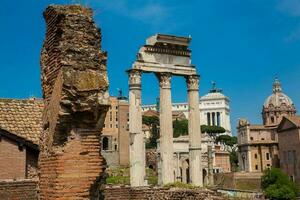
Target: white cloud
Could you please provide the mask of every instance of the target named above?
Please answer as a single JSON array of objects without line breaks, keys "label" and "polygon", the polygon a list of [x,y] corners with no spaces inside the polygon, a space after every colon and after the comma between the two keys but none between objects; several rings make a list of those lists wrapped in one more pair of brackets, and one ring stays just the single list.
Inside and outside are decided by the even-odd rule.
[{"label": "white cloud", "polygon": [[[298,20],[300,20],[300,0],[279,0],[277,5],[277,9],[281,12],[287,15],[295,18]],[[284,42],[291,43],[289,42],[299,41],[300,39],[300,24],[297,24],[284,39]]]},{"label": "white cloud", "polygon": [[282,12],[292,16],[299,17],[300,15],[300,0],[279,0],[277,7],[279,11],[280,10]]},{"label": "white cloud", "polygon": [[175,8],[167,6],[156,0],[138,0],[134,1],[130,0],[89,0],[90,4],[94,7],[99,8],[102,12],[106,12],[106,11],[115,13],[131,19],[140,21],[152,27],[159,28],[163,27],[171,23],[171,19],[174,9]]}]

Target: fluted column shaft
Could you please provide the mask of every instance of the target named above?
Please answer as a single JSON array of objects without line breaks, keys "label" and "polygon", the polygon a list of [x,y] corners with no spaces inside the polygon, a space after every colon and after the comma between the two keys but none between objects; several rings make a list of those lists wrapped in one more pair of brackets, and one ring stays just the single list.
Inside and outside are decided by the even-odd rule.
[{"label": "fluted column shaft", "polygon": [[166,184],[174,182],[174,172],[173,149],[173,135],[172,112],[171,89],[171,73],[161,73],[156,75],[158,76],[160,87],[160,145],[161,167],[161,176],[162,184]]},{"label": "fluted column shaft", "polygon": [[141,95],[141,71],[135,70],[130,70],[129,73],[129,122],[130,144],[130,183],[132,187],[145,186],[145,149],[144,136],[142,130],[142,118]]},{"label": "fluted column shaft", "polygon": [[187,76],[186,79],[188,90],[189,117],[188,127],[189,135],[189,162],[190,180],[193,185],[199,186],[203,186],[202,162],[201,143],[200,117],[199,106],[199,76],[195,75],[190,75],[192,76]]}]

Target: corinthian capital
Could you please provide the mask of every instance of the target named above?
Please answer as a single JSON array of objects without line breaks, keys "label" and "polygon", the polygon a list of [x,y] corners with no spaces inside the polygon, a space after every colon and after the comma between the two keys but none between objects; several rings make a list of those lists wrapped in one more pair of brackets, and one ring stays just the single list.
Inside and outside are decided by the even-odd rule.
[{"label": "corinthian capital", "polygon": [[186,77],[186,81],[188,89],[189,90],[199,90],[199,76],[197,75],[191,75]]},{"label": "corinthian capital", "polygon": [[157,75],[159,82],[161,88],[171,88],[171,76],[173,76],[169,73],[158,73]]},{"label": "corinthian capital", "polygon": [[142,72],[138,70],[130,70],[128,71],[129,77],[129,85],[136,86],[141,85],[141,78]]}]

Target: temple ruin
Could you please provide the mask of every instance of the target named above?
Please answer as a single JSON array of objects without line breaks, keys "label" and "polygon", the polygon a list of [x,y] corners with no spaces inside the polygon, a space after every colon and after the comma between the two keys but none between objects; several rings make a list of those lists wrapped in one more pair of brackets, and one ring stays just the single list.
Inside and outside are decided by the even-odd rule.
[{"label": "temple ruin", "polygon": [[106,53],[101,50],[101,36],[100,29],[97,28],[92,18],[92,10],[78,5],[63,6],[57,5],[51,5],[45,10],[44,15],[47,27],[46,36],[42,50],[41,57],[42,84],[45,107],[43,114],[43,131],[41,137],[39,163],[40,174],[39,179],[39,187],[40,199],[44,200],[73,199],[98,199],[99,187],[100,178],[105,166],[105,162],[100,153],[100,135],[106,113],[109,106],[108,97],[108,80],[106,70]]},{"label": "temple ruin", "polygon": [[190,166],[189,171],[191,183],[197,186],[203,186],[201,159],[201,135],[199,121],[199,75],[197,75],[196,68],[191,63],[191,50],[189,49],[190,37],[181,37],[161,34],[157,34],[148,38],[145,45],[141,47],[137,56],[137,60],[133,63],[132,68],[128,70],[129,78],[129,118],[130,120],[129,129],[131,141],[130,142],[130,162],[131,186],[135,187],[139,186],[143,186],[147,184],[145,180],[145,151],[144,136],[142,131],[141,84],[142,73],[155,73],[158,79],[160,88],[160,155],[159,164],[161,171],[159,174],[159,181],[161,185],[175,182],[173,167],[173,138],[172,115],[171,88],[171,76],[182,76],[186,79],[188,94],[189,118],[189,164]]}]

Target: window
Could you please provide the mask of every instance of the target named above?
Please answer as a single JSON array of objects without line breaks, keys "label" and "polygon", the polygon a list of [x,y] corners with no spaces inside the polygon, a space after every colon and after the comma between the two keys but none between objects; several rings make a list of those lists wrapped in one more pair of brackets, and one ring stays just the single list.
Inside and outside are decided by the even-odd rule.
[{"label": "window", "polygon": [[255,165],[255,169],[258,170],[258,165]]},{"label": "window", "polygon": [[263,138],[261,138],[261,140],[266,140]]},{"label": "window", "polygon": [[257,155],[256,153],[254,156],[256,160],[258,156]]},{"label": "window", "polygon": [[108,150],[109,145],[109,141],[108,137],[103,137],[102,142],[102,150]]},{"label": "window", "polygon": [[294,160],[293,156],[292,151],[288,151],[288,163],[293,163],[293,158]]},{"label": "window", "polygon": [[115,152],[117,149],[117,145],[115,145]]},{"label": "window", "polygon": [[274,116],[272,116],[271,119],[271,123],[274,123],[275,121]]},{"label": "window", "polygon": [[253,140],[253,137],[250,137],[250,140]]},{"label": "window", "polygon": [[270,160],[270,154],[268,153],[266,153],[266,160]]},{"label": "window", "polygon": [[287,163],[287,152],[285,151],[283,151],[283,163],[287,164],[285,163]]},{"label": "window", "polygon": [[212,115],[212,125],[215,126],[216,125],[215,118],[215,112],[213,112]]}]

